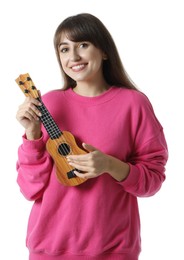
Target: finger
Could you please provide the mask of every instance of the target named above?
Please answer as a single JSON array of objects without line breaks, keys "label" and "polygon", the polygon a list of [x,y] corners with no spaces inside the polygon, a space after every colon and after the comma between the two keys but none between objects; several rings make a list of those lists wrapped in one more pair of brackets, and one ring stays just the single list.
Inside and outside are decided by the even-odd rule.
[{"label": "finger", "polygon": [[23,113],[19,113],[17,114],[17,118],[18,120],[22,120],[26,119],[30,121],[36,121],[34,120],[38,121],[40,119],[34,114],[32,114],[27,111],[23,111]]},{"label": "finger", "polygon": [[82,144],[84,148],[85,149],[90,152],[92,152],[98,150],[98,149],[93,146],[89,144],[84,143]]},{"label": "finger", "polygon": [[20,118],[24,118],[24,117],[28,119],[33,120],[31,119],[39,120],[39,118],[41,115],[40,111],[36,108],[36,106],[32,104],[27,104],[29,105],[23,105],[19,108],[18,115]]},{"label": "finger", "polygon": [[97,176],[89,172],[79,173],[78,171],[74,171],[74,172],[76,175],[77,176],[81,178],[88,179],[97,177]]},{"label": "finger", "polygon": [[37,117],[37,114],[33,112],[28,111],[30,112],[27,111],[24,116],[25,117],[31,121],[36,121],[34,120],[39,121],[40,119],[38,115]]},{"label": "finger", "polygon": [[25,103],[28,103],[33,104],[37,106],[41,106],[43,104],[38,100],[37,99],[30,97],[28,97],[25,99]]},{"label": "finger", "polygon": [[89,177],[88,173],[83,172],[85,173],[79,173],[78,171],[74,171],[75,175],[80,178],[87,179],[89,178],[88,175]]},{"label": "finger", "polygon": [[85,172],[89,171],[89,167],[84,165],[79,164],[77,163],[69,162],[69,166],[70,165],[75,168],[83,172]]},{"label": "finger", "polygon": [[42,113],[40,111],[35,105],[31,104],[31,107],[32,111],[30,110],[31,115],[33,111],[33,113],[34,113],[39,117],[43,116],[42,115]]},{"label": "finger", "polygon": [[39,97],[41,97],[41,91],[39,89],[38,92]]},{"label": "finger", "polygon": [[78,155],[69,155],[67,156],[67,160],[71,162],[83,162],[87,161],[89,156],[87,155],[89,154],[82,154]]}]

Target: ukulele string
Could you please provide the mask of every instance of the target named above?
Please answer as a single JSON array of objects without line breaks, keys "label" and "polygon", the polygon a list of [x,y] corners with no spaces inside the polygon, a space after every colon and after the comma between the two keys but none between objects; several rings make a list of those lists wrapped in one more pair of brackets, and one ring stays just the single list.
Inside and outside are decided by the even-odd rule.
[{"label": "ukulele string", "polygon": [[[47,116],[45,109],[40,109],[43,114],[42,115],[40,118],[40,119],[44,125],[44,121],[46,124],[43,126],[46,128],[47,132],[49,132],[51,136],[55,137],[57,138],[51,138],[55,143],[55,144],[59,151],[60,148],[61,153],[59,153],[63,156],[65,165],[69,170],[71,170],[73,169],[72,166],[69,165],[67,159],[65,158],[69,153],[68,154],[67,144],[68,146],[67,141],[57,126],[54,125],[54,128],[52,125],[52,121],[49,116]],[[42,104],[43,107],[41,108],[46,108],[41,100],[39,100]],[[70,148],[70,152],[72,155],[72,151]],[[40,108],[42,107],[38,107],[38,109]]]},{"label": "ukulele string", "polygon": [[[57,137],[59,132],[59,140],[55,139],[51,139],[55,142],[56,146],[56,147],[60,147],[58,149],[62,150],[61,151],[61,155],[63,156],[64,160],[66,166],[70,171],[74,169],[75,168],[70,165],[69,165],[67,160],[66,157],[69,153],[72,154],[73,154],[73,152],[70,145],[68,143],[65,137],[57,126],[57,124],[54,128],[53,126],[52,135]],[[50,120],[49,116],[45,115],[47,114],[45,113],[41,116],[45,116],[44,120],[47,120],[47,125],[51,125],[52,127],[52,120]],[[38,98],[37,98],[42,104],[43,107],[46,112],[47,112],[46,108],[40,97]],[[66,145],[61,146],[60,140]],[[41,112],[45,112],[42,110],[41,108]],[[49,131],[51,131],[51,128],[49,128]],[[68,144],[69,148],[68,150],[67,146]],[[42,121],[41,117],[40,118]],[[39,107],[38,108],[39,110]],[[43,124],[43,121],[42,122]]]}]

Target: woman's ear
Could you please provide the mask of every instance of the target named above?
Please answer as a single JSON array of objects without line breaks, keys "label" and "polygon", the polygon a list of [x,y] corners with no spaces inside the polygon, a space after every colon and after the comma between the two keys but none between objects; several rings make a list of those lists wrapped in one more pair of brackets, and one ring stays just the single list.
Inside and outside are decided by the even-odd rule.
[{"label": "woman's ear", "polygon": [[107,60],[108,58],[106,54],[103,54],[102,58],[104,59],[102,60]]}]

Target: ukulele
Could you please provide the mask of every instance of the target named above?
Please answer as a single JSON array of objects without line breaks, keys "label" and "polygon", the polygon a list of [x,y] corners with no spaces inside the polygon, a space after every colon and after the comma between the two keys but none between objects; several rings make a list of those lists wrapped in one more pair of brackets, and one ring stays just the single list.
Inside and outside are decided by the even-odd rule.
[{"label": "ukulele", "polygon": [[88,153],[87,152],[79,148],[76,143],[74,136],[70,132],[66,131],[61,131],[55,122],[53,118],[42,101],[38,91],[35,86],[29,74],[27,73],[21,75],[15,80],[18,85],[25,95],[27,97],[31,97],[37,99],[42,105],[37,107],[41,113],[40,119],[50,138],[48,140],[46,144],[46,148],[53,160],[55,164],[56,170],[56,175],[59,182],[64,185],[69,186],[76,186],[86,181],[87,179],[76,176],[74,171],[82,172],[77,169],[69,165],[67,161],[66,156],[70,154],[75,154],[75,155]]}]

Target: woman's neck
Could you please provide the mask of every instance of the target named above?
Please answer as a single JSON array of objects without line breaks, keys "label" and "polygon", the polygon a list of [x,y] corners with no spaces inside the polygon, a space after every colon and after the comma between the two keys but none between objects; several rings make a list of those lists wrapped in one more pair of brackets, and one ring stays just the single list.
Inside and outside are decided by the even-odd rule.
[{"label": "woman's neck", "polygon": [[101,94],[107,90],[108,88],[109,90],[109,86],[106,81],[102,81],[102,82],[97,83],[99,84],[93,82],[89,83],[83,82],[78,82],[76,87],[72,90],[76,93],[82,96],[93,97],[97,96]]}]

